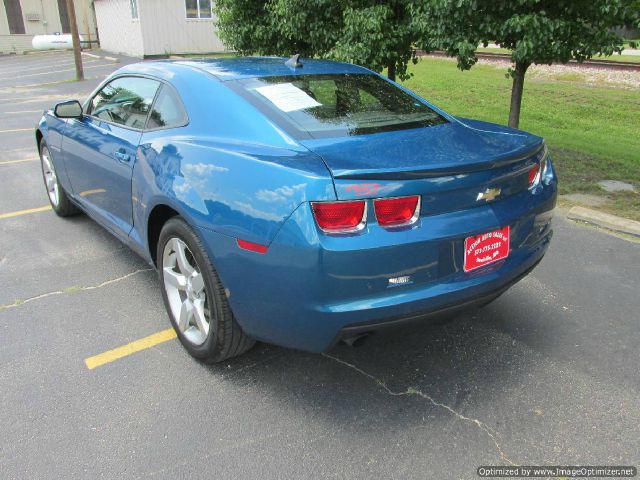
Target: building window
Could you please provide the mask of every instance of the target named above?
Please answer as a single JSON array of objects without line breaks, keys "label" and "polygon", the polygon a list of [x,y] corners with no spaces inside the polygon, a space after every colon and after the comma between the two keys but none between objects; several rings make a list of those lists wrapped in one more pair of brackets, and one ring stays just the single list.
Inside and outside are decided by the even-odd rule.
[{"label": "building window", "polygon": [[137,19],[139,18],[138,9],[138,0],[130,0],[130,4],[131,14],[132,19]]},{"label": "building window", "polygon": [[212,18],[211,0],[185,0],[186,8],[186,17],[190,19],[208,19]]},{"label": "building window", "polygon": [[19,0],[4,0],[4,2],[10,34],[25,34],[25,27],[22,12],[21,6]]}]

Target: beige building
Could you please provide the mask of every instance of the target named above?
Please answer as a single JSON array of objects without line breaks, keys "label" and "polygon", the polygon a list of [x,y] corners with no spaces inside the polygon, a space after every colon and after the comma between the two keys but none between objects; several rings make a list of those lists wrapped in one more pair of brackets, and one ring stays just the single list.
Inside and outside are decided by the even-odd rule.
[{"label": "beige building", "polygon": [[226,49],[215,33],[214,19],[211,8],[211,0],[94,0],[101,48],[107,51],[141,57],[165,56],[173,54],[222,52]]},{"label": "beige building", "polygon": [[[21,53],[32,48],[33,35],[61,33],[70,33],[69,26],[69,20],[66,7],[66,0],[0,0],[0,53]],[[93,41],[97,39],[95,20],[92,0],[75,0],[76,17],[79,31],[84,41]]]}]

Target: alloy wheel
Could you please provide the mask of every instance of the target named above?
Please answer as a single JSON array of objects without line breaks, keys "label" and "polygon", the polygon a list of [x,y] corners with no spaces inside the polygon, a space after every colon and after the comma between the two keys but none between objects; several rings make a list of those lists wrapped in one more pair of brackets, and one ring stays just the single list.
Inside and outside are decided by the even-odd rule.
[{"label": "alloy wheel", "polygon": [[197,346],[203,344],[207,338],[210,327],[210,310],[208,305],[204,279],[195,259],[185,242],[174,236],[166,244],[164,248],[162,265],[163,269],[163,280],[170,308],[179,330],[188,341]]},{"label": "alloy wheel", "polygon": [[41,155],[43,172],[48,195],[51,202],[56,208],[59,205],[60,195],[56,172],[50,157],[49,151],[47,147],[43,147]]}]

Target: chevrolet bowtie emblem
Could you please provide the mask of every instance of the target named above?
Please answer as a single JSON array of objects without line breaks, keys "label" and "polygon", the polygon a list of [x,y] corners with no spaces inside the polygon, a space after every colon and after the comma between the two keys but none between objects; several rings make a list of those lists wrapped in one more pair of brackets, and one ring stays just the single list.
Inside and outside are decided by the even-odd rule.
[{"label": "chevrolet bowtie emblem", "polygon": [[476,201],[485,200],[488,202],[493,200],[497,198],[501,193],[501,189],[499,188],[487,188],[484,192],[479,192],[477,196]]}]

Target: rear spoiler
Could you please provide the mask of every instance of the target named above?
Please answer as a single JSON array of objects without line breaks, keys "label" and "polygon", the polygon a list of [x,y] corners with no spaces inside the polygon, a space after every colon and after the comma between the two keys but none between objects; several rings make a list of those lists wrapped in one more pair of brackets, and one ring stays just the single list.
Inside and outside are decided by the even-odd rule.
[{"label": "rear spoiler", "polygon": [[376,169],[368,170],[361,169],[355,170],[350,169],[340,170],[334,170],[333,175],[334,179],[355,180],[406,180],[424,178],[430,178],[465,174],[497,168],[520,162],[537,155],[544,149],[544,142],[541,140],[540,144],[525,152],[521,152],[516,156],[507,155],[484,162],[480,162],[470,165],[450,166],[434,165],[433,167],[410,170],[403,168]]}]

